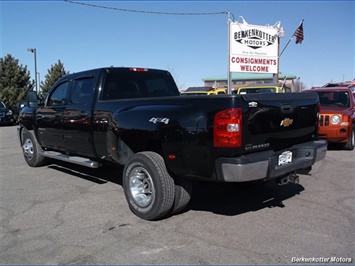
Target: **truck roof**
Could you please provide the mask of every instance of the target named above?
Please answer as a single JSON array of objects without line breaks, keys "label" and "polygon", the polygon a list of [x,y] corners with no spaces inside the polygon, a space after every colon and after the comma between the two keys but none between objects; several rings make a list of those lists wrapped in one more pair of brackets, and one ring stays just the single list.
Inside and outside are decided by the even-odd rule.
[{"label": "truck roof", "polygon": [[95,73],[103,71],[109,71],[114,70],[112,71],[129,72],[165,72],[170,73],[166,70],[149,68],[135,67],[115,67],[111,66],[109,67],[103,67],[85,70],[72,73],[69,74],[63,77],[65,77],[70,78],[68,77],[77,76],[82,74],[84,75],[90,73]]},{"label": "truck roof", "polygon": [[333,87],[314,87],[310,89],[306,90],[303,91],[311,91],[315,92],[320,91],[349,91],[349,88],[347,87],[340,87],[337,86]]}]

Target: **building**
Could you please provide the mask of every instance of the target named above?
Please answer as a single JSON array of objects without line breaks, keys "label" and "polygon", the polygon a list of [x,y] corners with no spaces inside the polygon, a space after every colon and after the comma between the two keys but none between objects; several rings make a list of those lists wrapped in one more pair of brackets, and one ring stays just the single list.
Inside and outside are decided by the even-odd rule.
[{"label": "building", "polygon": [[[255,73],[233,72],[231,75],[231,89],[246,85],[257,84],[262,84],[273,83],[273,74],[269,74],[267,73],[263,74]],[[227,88],[228,83],[227,80],[227,75],[222,75],[218,76],[214,76],[202,79],[204,86],[208,87],[223,88]],[[295,82],[296,76],[291,74],[286,74],[280,73],[278,82],[283,83],[285,80],[285,85],[291,88],[292,91],[295,86]]]}]

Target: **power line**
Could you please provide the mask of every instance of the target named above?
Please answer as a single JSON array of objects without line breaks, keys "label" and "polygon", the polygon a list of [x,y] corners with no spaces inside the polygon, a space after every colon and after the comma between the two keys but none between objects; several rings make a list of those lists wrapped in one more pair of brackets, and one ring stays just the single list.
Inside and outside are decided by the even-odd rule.
[{"label": "power line", "polygon": [[137,10],[120,8],[110,7],[85,3],[68,0],[63,0],[68,3],[82,5],[96,8],[100,8],[118,11],[128,12],[141,13],[149,14],[166,15],[175,15],[186,16],[191,15],[189,16],[200,15],[215,15],[226,14],[230,13],[225,11],[217,12],[191,12],[193,13],[185,12],[165,12],[151,11]]}]

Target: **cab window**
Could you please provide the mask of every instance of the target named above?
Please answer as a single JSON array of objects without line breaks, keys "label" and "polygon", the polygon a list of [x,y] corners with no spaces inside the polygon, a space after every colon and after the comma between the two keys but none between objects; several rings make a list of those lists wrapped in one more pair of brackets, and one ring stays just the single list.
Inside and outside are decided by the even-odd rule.
[{"label": "cab window", "polygon": [[93,93],[94,79],[95,78],[81,78],[83,79],[74,80],[73,85],[71,91],[70,99],[71,103],[90,103],[91,97]]},{"label": "cab window", "polygon": [[66,82],[59,84],[54,90],[51,94],[48,100],[48,105],[52,106],[55,105],[63,105],[67,104],[68,93],[69,85],[69,81],[66,81]]}]

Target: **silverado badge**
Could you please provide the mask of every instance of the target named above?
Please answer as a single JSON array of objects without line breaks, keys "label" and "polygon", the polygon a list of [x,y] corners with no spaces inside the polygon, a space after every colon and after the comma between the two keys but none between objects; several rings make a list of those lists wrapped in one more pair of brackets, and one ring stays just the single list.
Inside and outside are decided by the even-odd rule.
[{"label": "silverado badge", "polygon": [[286,127],[290,126],[293,122],[293,119],[287,118],[286,118],[282,120],[280,124],[280,126]]}]

